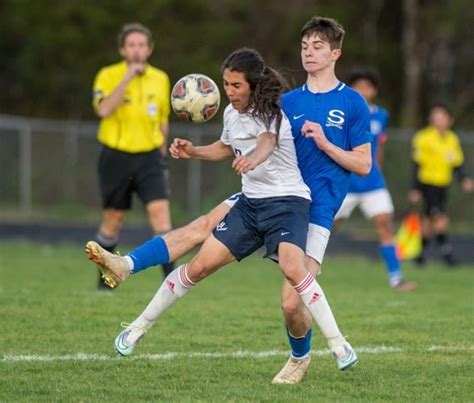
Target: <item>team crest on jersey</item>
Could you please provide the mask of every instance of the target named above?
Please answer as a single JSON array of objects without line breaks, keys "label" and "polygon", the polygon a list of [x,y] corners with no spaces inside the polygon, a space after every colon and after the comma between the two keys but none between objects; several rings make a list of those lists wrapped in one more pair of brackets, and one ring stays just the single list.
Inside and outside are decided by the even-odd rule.
[{"label": "team crest on jersey", "polygon": [[334,109],[330,111],[329,111],[325,126],[328,127],[335,127],[342,130],[345,119],[344,117],[345,115],[343,111],[335,109]]}]

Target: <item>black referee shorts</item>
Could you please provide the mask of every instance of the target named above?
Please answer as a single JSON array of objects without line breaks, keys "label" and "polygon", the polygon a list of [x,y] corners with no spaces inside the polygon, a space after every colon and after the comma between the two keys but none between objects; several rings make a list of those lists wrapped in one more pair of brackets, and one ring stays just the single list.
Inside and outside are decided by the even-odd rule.
[{"label": "black referee shorts", "polygon": [[128,153],[112,149],[104,146],[101,152],[98,167],[100,188],[103,208],[110,208],[124,210],[130,209],[132,205],[132,196],[135,192],[142,202],[146,204],[153,200],[164,199],[168,199],[170,194],[169,181],[168,179],[169,175],[165,160],[158,149],[149,152],[139,153]]},{"label": "black referee shorts", "polygon": [[441,187],[424,184],[421,184],[420,189],[423,197],[425,214],[430,217],[434,217],[435,216],[446,212],[447,194],[447,187]]}]

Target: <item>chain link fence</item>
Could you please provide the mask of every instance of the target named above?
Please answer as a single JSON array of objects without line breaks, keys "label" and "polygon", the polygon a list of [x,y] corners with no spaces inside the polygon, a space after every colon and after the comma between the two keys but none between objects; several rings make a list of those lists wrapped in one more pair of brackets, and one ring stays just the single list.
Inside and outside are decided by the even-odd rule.
[{"label": "chain link fence", "polygon": [[[0,221],[29,221],[48,220],[64,222],[97,222],[100,211],[100,203],[97,172],[97,162],[101,146],[96,139],[97,122],[37,119],[0,115],[0,161],[1,165],[0,186]],[[181,224],[205,211],[240,189],[240,178],[231,171],[229,161],[214,163],[195,161],[177,161],[169,159],[169,164],[172,193],[171,204],[175,224]],[[413,131],[391,129],[385,149],[384,169],[389,187],[398,213],[402,214],[408,207],[406,195],[411,182],[410,141]],[[190,138],[195,144],[207,144],[217,139],[221,129],[220,125],[214,124],[197,125],[176,123],[171,125],[170,136]],[[472,196],[461,194],[458,186],[452,186],[450,197],[451,218],[473,230],[473,219]],[[471,177],[474,172],[474,133],[459,133],[462,141],[466,159],[466,170]],[[145,220],[140,203],[135,199],[132,220],[135,212],[136,220],[141,222]]]}]

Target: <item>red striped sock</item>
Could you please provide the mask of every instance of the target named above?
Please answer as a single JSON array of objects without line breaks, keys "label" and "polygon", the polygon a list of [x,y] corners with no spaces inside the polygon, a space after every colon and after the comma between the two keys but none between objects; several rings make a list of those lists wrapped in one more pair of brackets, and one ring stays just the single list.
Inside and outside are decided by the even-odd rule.
[{"label": "red striped sock", "polygon": [[340,332],[323,290],[312,275],[309,272],[300,283],[294,287],[300,296],[302,301],[305,305],[329,344],[334,340],[340,341],[344,339]]}]

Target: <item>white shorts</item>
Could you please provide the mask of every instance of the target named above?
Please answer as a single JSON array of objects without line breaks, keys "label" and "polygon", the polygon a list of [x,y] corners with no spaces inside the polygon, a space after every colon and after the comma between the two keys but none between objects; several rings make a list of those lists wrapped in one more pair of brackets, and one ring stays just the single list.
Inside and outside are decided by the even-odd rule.
[{"label": "white shorts", "polygon": [[306,255],[314,259],[321,265],[323,261],[330,235],[330,231],[326,228],[315,224],[310,223],[308,228],[308,232],[306,248]]},{"label": "white shorts", "polygon": [[348,218],[358,205],[366,218],[372,218],[381,214],[390,214],[394,212],[394,206],[390,195],[387,189],[383,188],[368,192],[362,193],[348,193],[334,219]]}]

